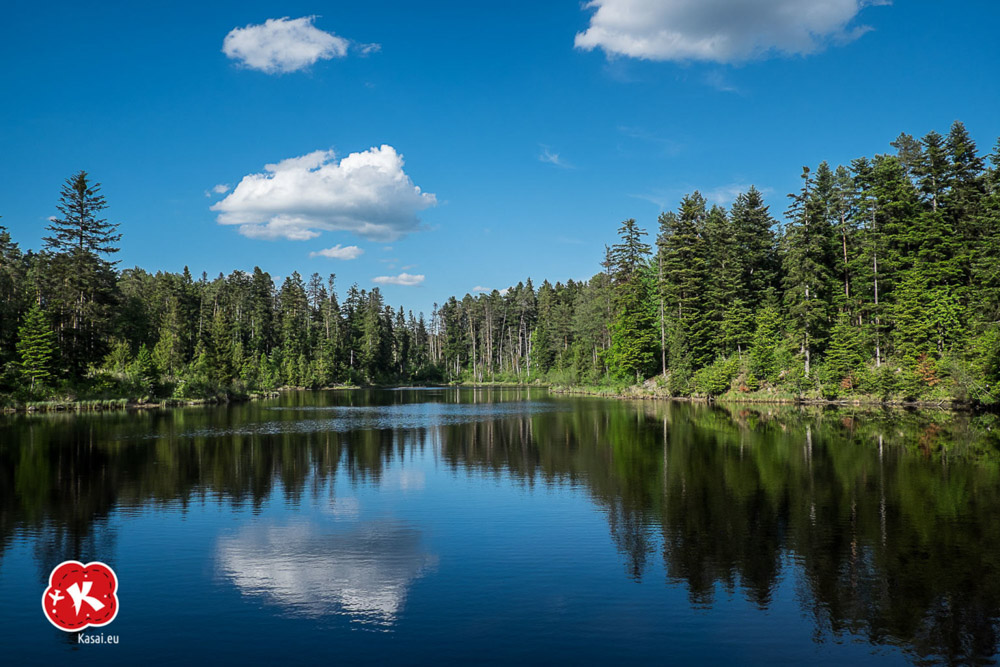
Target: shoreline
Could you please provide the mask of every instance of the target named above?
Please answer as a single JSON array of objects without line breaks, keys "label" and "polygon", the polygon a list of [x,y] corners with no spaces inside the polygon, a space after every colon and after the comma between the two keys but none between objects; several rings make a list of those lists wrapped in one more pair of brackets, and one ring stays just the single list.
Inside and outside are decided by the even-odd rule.
[{"label": "shoreline", "polygon": [[192,407],[238,403],[277,397],[281,391],[271,391],[269,392],[252,392],[245,395],[222,397],[217,396],[213,397],[186,399],[168,399],[144,401],[133,398],[79,400],[59,400],[32,402],[15,406],[6,406],[0,409],[0,414],[6,415],[48,413],[66,413],[122,411],[135,411],[165,408]]},{"label": "shoreline", "polygon": [[929,410],[962,411],[989,410],[989,406],[967,401],[951,398],[937,400],[920,400],[886,399],[873,396],[864,396],[830,399],[815,397],[786,395],[770,396],[753,393],[744,396],[734,395],[730,392],[716,397],[700,396],[675,396],[635,386],[620,388],[615,388],[550,386],[549,391],[554,394],[598,397],[622,400],[661,400],[710,404],[714,403],[732,405],[746,404],[765,405],[801,405],[847,407],[880,407]]},{"label": "shoreline", "polygon": [[129,411],[222,405],[232,403],[241,403],[279,397],[282,393],[300,391],[334,391],[368,389],[457,388],[473,389],[478,388],[542,388],[555,395],[580,396],[621,400],[657,400],[695,403],[735,405],[787,405],[916,409],[967,412],[983,410],[989,411],[990,407],[978,403],[950,398],[930,400],[885,399],[873,396],[863,396],[831,399],[787,394],[769,395],[758,392],[735,396],[732,392],[715,397],[701,396],[675,396],[656,390],[635,385],[624,387],[574,386],[555,385],[546,383],[479,382],[463,383],[408,385],[336,385],[311,389],[307,387],[285,386],[275,390],[236,395],[186,399],[142,400],[131,398],[80,400],[59,400],[36,402],[0,408],[0,415]]}]

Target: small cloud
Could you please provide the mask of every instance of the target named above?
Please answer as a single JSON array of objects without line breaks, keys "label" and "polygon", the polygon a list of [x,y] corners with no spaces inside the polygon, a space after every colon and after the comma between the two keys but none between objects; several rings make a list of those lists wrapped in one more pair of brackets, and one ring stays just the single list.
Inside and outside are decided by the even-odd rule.
[{"label": "small cloud", "polygon": [[539,161],[564,168],[572,168],[572,165],[561,158],[559,154],[552,152],[547,146],[541,145],[542,151],[538,157]]},{"label": "small cloud", "polygon": [[382,48],[381,44],[375,43],[359,43],[354,45],[354,47],[363,57],[371,54],[380,52]]},{"label": "small cloud", "polygon": [[229,58],[239,61],[243,66],[270,74],[292,72],[307,68],[321,59],[326,60],[346,56],[350,41],[319,29],[313,25],[315,15],[295,19],[283,18],[266,20],[264,24],[249,25],[231,30],[225,37],[222,51]]},{"label": "small cloud", "polygon": [[231,188],[231,186],[227,184],[218,184],[209,190],[205,191],[205,196],[210,198],[214,195],[219,195],[226,194]]},{"label": "small cloud", "polygon": [[403,271],[411,270],[415,268],[416,268],[417,265],[413,264],[409,264],[409,265],[402,266],[401,269]]},{"label": "small cloud", "polygon": [[[724,206],[728,206],[736,200],[737,196],[748,191],[753,184],[738,182],[719,186],[701,192],[708,202]],[[773,191],[771,188],[757,188],[762,194],[767,195]]]},{"label": "small cloud", "polygon": [[372,279],[376,284],[383,284],[407,286],[415,286],[424,282],[425,276],[421,274],[413,275],[403,272],[396,276],[379,276]]},{"label": "small cloud", "polygon": [[683,148],[682,144],[673,139],[663,137],[637,126],[618,126],[618,132],[629,139],[659,147],[663,155],[670,156],[674,156],[680,153]]},{"label": "small cloud", "polygon": [[667,198],[665,195],[658,193],[651,193],[647,194],[628,194],[629,197],[649,202],[658,207],[661,211],[667,209]]},{"label": "small cloud", "polygon": [[714,70],[705,75],[705,83],[710,87],[720,92],[740,94],[742,92],[735,84],[731,83],[723,72],[719,70]]},{"label": "small cloud", "polygon": [[351,260],[355,259],[364,253],[364,250],[357,246],[344,246],[337,244],[336,246],[318,251],[310,252],[310,257],[318,257],[318,256],[335,259],[346,260]]},{"label": "small cloud", "polygon": [[473,292],[492,292],[494,288],[489,288],[477,285],[473,288]]}]

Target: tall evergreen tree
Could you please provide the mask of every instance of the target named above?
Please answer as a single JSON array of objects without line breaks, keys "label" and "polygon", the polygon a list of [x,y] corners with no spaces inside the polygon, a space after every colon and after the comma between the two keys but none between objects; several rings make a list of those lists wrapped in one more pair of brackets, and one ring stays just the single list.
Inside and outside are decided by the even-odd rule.
[{"label": "tall evergreen tree", "polygon": [[638,381],[650,370],[655,359],[656,339],[654,322],[647,304],[649,299],[648,284],[643,274],[647,267],[646,261],[651,252],[651,247],[640,239],[647,233],[638,227],[634,219],[628,219],[622,223],[619,229],[619,242],[612,247],[610,255],[612,281],[612,292],[615,309],[611,330],[611,348],[609,352],[609,362],[613,372],[620,377],[633,377]]},{"label": "tall evergreen tree", "polygon": [[91,184],[85,171],[81,171],[66,181],[62,189],[58,209],[60,216],[53,219],[47,229],[51,235],[44,237],[47,262],[40,287],[54,320],[63,358],[73,376],[82,375],[87,363],[103,356],[113,323],[113,308],[116,299],[114,263],[105,258],[118,252],[117,244],[121,237],[117,230],[118,226],[99,216],[108,207],[98,184]]},{"label": "tall evergreen tree", "polygon": [[17,345],[17,352],[20,359],[20,367],[23,374],[29,381],[31,389],[35,389],[36,385],[44,383],[52,377],[53,366],[56,352],[55,337],[47,321],[44,313],[38,305],[34,304],[25,316],[23,323],[19,330]]},{"label": "tall evergreen tree", "polygon": [[790,195],[792,202],[788,212],[790,222],[784,234],[784,274],[785,302],[793,330],[797,335],[804,362],[806,377],[810,377],[812,354],[823,347],[829,322],[831,275],[831,229],[825,209],[825,199],[818,195],[809,167],[803,167],[803,185],[799,193]]},{"label": "tall evergreen tree", "polygon": [[84,252],[101,255],[111,255],[120,251],[117,245],[121,238],[121,234],[117,233],[118,225],[109,222],[100,216],[107,207],[107,202],[101,192],[101,183],[91,184],[86,171],[80,171],[66,181],[63,186],[60,199],[57,209],[62,216],[53,218],[47,229],[52,235],[43,238],[47,249],[57,253]]}]

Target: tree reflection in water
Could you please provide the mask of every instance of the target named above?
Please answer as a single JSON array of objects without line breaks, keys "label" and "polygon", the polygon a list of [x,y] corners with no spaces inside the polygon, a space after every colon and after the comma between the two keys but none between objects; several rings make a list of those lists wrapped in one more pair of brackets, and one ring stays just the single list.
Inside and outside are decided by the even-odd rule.
[{"label": "tree reflection in water", "polygon": [[[0,422],[0,556],[16,535],[34,535],[40,578],[60,559],[113,550],[115,535],[105,527],[110,512],[205,501],[253,509],[280,494],[289,505],[322,493],[339,470],[354,484],[380,481],[389,463],[433,451],[457,474],[467,469],[504,476],[516,484],[581,486],[605,511],[614,543],[623,554],[626,575],[642,581],[659,553],[670,583],[683,584],[693,605],[711,605],[718,589],[739,593],[764,610],[770,605],[781,579],[798,571],[799,597],[821,640],[856,634],[875,644],[902,644],[913,658],[965,662],[988,661],[997,651],[1000,608],[1000,456],[996,416],[924,412],[714,406],[657,402],[633,403],[585,399],[552,400],[536,392],[451,390],[436,392],[364,392],[284,396],[281,410],[258,404],[212,409],[51,418],[21,417]],[[299,595],[309,576],[290,571],[288,580],[262,577],[242,585],[307,611],[333,603],[391,619],[403,599],[397,593],[434,561],[417,547],[408,527],[380,534],[388,555],[379,562],[340,557],[323,580],[336,600]],[[250,531],[220,542],[220,562],[231,565],[272,543],[303,552],[352,553],[353,533],[275,537]],[[429,413],[370,424],[347,421],[332,429],[310,411],[329,404],[387,408],[428,401],[437,406]],[[266,422],[279,428],[248,430],[246,425]],[[280,427],[312,419],[315,427]]]}]

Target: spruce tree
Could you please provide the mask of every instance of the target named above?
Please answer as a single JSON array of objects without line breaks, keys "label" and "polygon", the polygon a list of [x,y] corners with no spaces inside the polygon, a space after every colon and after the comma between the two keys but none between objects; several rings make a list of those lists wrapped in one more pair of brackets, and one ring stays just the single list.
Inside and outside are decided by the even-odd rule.
[{"label": "spruce tree", "polygon": [[46,252],[43,259],[46,263],[39,285],[53,319],[63,359],[72,375],[81,376],[88,362],[102,357],[112,329],[117,291],[114,264],[105,257],[117,253],[121,236],[117,231],[118,225],[110,223],[101,216],[107,205],[98,185],[90,183],[86,172],[80,171],[65,182],[57,209],[61,214],[53,219],[47,229],[51,235],[44,237]]},{"label": "spruce tree", "polygon": [[92,184],[89,180],[87,172],[81,171],[65,181],[62,189],[60,203],[56,206],[62,217],[53,218],[47,229],[52,235],[43,238],[47,249],[57,253],[65,253],[73,251],[107,255],[116,254],[119,250],[117,245],[121,238],[121,234],[117,233],[118,225],[110,223],[100,216],[107,207],[106,200],[100,191],[101,183]]},{"label": "spruce tree", "polygon": [[662,253],[663,279],[661,285],[668,306],[667,317],[682,329],[684,344],[670,346],[676,351],[683,350],[691,359],[683,360],[670,358],[670,367],[680,363],[689,364],[695,370],[711,362],[713,358],[712,350],[713,324],[706,312],[708,309],[704,294],[709,278],[708,251],[706,237],[707,212],[705,198],[697,191],[682,199],[677,213],[665,213],[660,216],[659,252]]},{"label": "spruce tree", "polygon": [[788,212],[790,223],[784,232],[784,274],[785,303],[792,328],[798,339],[804,363],[806,377],[810,377],[812,356],[824,343],[829,321],[831,282],[831,228],[824,207],[824,199],[816,195],[815,184],[808,167],[803,167],[801,193],[790,195],[792,202]]},{"label": "spruce tree", "polygon": [[863,363],[862,345],[856,328],[852,323],[846,313],[841,313],[838,317],[830,332],[829,344],[824,359],[824,380],[829,383],[842,385],[846,389],[854,388],[853,372]]},{"label": "spruce tree", "polygon": [[612,247],[610,255],[612,281],[612,296],[615,308],[615,314],[611,328],[611,348],[609,352],[609,362],[612,372],[622,378],[634,378],[638,383],[651,368],[655,360],[656,338],[654,320],[648,306],[649,297],[648,285],[642,272],[647,268],[646,261],[651,252],[651,247],[640,239],[647,233],[638,227],[634,219],[628,219],[622,223],[619,229],[620,242]]},{"label": "spruce tree", "polygon": [[20,359],[21,372],[29,379],[31,389],[35,389],[37,384],[43,384],[52,377],[53,365],[56,353],[56,343],[54,335],[41,308],[35,303],[26,314],[18,333],[17,352]]},{"label": "spruce tree", "polygon": [[771,215],[760,191],[752,186],[747,192],[738,195],[730,211],[730,216],[742,273],[740,277],[741,290],[740,297],[751,311],[756,311],[774,283],[778,267],[775,251],[775,232],[776,222]]}]

